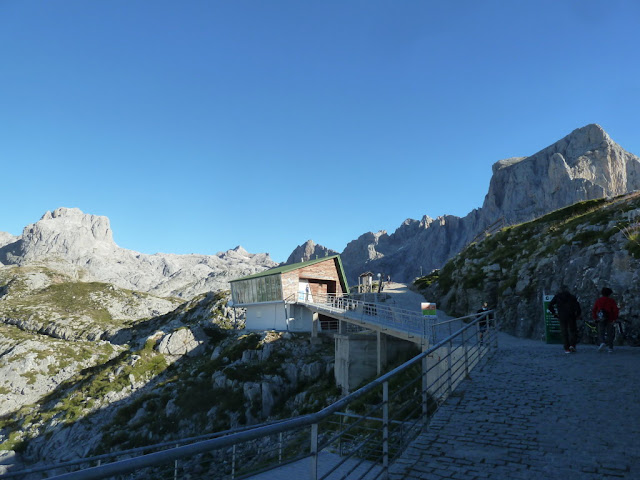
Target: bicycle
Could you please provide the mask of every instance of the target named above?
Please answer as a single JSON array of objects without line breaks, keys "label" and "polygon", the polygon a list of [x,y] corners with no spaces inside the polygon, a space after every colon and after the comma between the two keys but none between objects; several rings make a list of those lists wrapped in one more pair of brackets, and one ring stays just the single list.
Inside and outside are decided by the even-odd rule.
[{"label": "bicycle", "polygon": [[578,341],[583,344],[586,337],[590,344],[598,344],[598,335],[596,321],[584,319],[583,323],[582,323],[578,329]]},{"label": "bicycle", "polygon": [[[583,341],[586,337],[591,344],[598,345],[598,339],[597,322],[593,320],[584,319],[583,323],[578,329],[578,337],[579,341]],[[614,322],[614,341],[618,338],[620,344],[624,342],[631,344],[628,330],[631,322],[628,320],[619,319]],[[605,336],[604,343],[608,343],[605,330]]]}]

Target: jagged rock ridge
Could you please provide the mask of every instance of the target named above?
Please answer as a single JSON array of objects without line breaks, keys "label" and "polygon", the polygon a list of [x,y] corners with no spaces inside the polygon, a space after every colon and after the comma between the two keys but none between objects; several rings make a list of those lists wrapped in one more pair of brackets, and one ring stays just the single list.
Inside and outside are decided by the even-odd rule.
[{"label": "jagged rock ridge", "polygon": [[640,158],[626,151],[612,140],[600,125],[592,124],[575,130],[561,140],[531,156],[500,160],[493,165],[493,175],[482,207],[474,210],[464,217],[446,215],[433,219],[426,216],[419,220],[407,219],[391,236],[384,231],[366,233],[349,243],[341,254],[350,281],[354,281],[358,274],[368,270],[388,274],[400,281],[408,281],[441,266],[489,226],[502,219],[505,225],[523,222],[579,201],[613,196],[640,189]]},{"label": "jagged rock ridge", "polygon": [[314,243],[313,240],[309,240],[303,244],[295,248],[284,264],[291,264],[310,260],[327,256],[337,255],[339,252],[335,251]]},{"label": "jagged rock ridge", "polygon": [[84,281],[99,281],[113,284],[119,287],[151,293],[161,296],[177,296],[187,298],[209,291],[228,288],[228,281],[234,278],[258,272],[277,265],[267,254],[250,254],[241,247],[213,255],[144,254],[122,248],[115,244],[108,217],[86,214],[76,208],[58,208],[52,212],[48,212],[36,223],[26,227],[19,238],[5,234],[0,237],[0,244],[7,242],[0,249],[0,263],[7,265],[26,265],[43,264]]}]

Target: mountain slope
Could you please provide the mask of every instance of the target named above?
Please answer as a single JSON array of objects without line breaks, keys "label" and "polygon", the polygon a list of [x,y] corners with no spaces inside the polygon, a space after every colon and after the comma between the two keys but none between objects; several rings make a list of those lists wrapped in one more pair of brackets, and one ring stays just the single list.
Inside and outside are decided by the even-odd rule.
[{"label": "mountain slope", "polygon": [[590,308],[604,286],[610,287],[621,310],[620,316],[627,324],[632,335],[627,343],[640,344],[640,193],[633,193],[609,200],[601,199],[580,202],[553,212],[533,221],[506,228],[466,247],[440,270],[415,282],[429,300],[437,302],[439,308],[457,317],[476,312],[484,300],[496,309],[502,329],[514,335],[540,339],[544,332],[542,294],[555,294],[561,285],[567,285],[580,301],[584,318],[590,318]]}]

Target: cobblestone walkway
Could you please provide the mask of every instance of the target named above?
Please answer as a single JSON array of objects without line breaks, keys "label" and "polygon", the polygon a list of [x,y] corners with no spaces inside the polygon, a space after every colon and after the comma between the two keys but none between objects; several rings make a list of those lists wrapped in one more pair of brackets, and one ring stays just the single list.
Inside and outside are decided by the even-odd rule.
[{"label": "cobblestone walkway", "polygon": [[465,479],[498,479],[502,480],[525,479],[547,480],[640,479],[640,348],[617,347],[613,354],[597,352],[595,346],[579,346],[577,354],[565,355],[561,346],[520,339],[500,334],[500,349],[483,369],[471,372],[471,377],[460,386],[437,413],[429,427],[392,466],[390,479]]}]

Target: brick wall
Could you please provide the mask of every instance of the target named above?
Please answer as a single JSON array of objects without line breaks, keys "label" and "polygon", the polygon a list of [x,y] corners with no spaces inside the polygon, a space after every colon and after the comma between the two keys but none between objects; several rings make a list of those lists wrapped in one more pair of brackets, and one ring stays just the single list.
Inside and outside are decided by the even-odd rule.
[{"label": "brick wall", "polygon": [[288,272],[282,274],[282,282],[284,297],[285,299],[298,293],[298,285],[300,280],[304,280],[309,281],[311,293],[312,295],[327,294],[328,282],[335,282],[336,294],[343,294],[335,258],[324,261]]}]

